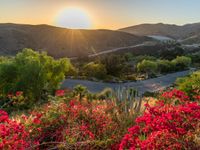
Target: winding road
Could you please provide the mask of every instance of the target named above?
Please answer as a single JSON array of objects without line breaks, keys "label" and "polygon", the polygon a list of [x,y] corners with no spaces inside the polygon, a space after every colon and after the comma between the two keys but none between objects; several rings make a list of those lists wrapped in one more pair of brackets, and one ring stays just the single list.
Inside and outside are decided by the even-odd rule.
[{"label": "winding road", "polygon": [[[130,46],[115,48],[107,50],[106,50],[92,54],[89,54],[88,57],[94,57],[105,54],[111,53],[122,50],[126,49],[139,47],[143,46],[147,46],[150,44],[146,43],[141,43],[143,44],[139,44]],[[72,57],[68,59],[74,60],[79,58],[77,57]]]},{"label": "winding road", "polygon": [[85,80],[66,79],[62,84],[62,88],[66,88],[73,89],[76,85],[80,84],[87,87],[89,91],[94,93],[101,92],[103,89],[108,87],[109,88],[115,89],[119,87],[132,87],[136,88],[139,92],[139,94],[142,94],[148,91],[150,92],[154,92],[160,90],[161,90],[172,85],[176,80],[179,77],[185,76],[189,74],[193,70],[185,70],[187,71],[183,71],[169,74],[165,75],[155,78],[145,80],[141,81],[134,82],[120,83],[113,83],[97,82]]}]

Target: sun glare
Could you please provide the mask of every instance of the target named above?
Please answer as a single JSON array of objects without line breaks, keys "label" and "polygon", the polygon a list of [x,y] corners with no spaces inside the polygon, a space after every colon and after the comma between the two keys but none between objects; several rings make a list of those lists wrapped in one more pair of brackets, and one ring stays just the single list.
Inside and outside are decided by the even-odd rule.
[{"label": "sun glare", "polygon": [[64,10],[60,11],[56,17],[55,21],[57,26],[68,28],[77,29],[87,29],[92,27],[91,19],[90,18],[87,12],[79,8],[69,7],[71,8],[65,8]]}]

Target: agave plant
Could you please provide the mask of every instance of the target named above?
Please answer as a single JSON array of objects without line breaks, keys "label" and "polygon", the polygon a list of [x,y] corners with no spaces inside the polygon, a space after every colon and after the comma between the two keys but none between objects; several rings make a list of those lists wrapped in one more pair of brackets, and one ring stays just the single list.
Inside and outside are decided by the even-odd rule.
[{"label": "agave plant", "polygon": [[123,87],[119,86],[118,88],[113,90],[112,94],[113,96],[113,100],[114,100],[116,105],[122,105],[123,107],[123,111],[126,113],[133,112],[131,113],[136,112],[138,112],[140,110],[141,102],[141,98],[140,98],[138,90],[133,87]]}]

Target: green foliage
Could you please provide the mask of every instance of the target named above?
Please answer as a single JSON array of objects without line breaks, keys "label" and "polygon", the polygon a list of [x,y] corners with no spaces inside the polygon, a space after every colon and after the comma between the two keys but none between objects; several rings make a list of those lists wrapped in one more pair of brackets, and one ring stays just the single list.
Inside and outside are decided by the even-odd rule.
[{"label": "green foliage", "polygon": [[119,76],[120,76],[122,68],[123,68],[125,62],[124,58],[118,55],[110,55],[108,56],[107,56],[103,58],[100,60],[103,65],[105,65],[107,72],[108,75]]},{"label": "green foliage", "polygon": [[175,66],[177,70],[181,70],[186,69],[190,66],[191,62],[191,58],[190,57],[182,56],[177,56],[176,59],[173,59],[172,62]]},{"label": "green foliage", "polygon": [[141,99],[139,99],[139,94],[137,90],[133,87],[120,87],[116,89],[112,92],[112,98],[113,96],[116,105],[121,107],[123,112],[128,113],[139,112],[139,111],[141,104]]},{"label": "green foliage", "polygon": [[37,100],[41,99],[42,95],[46,93],[47,92],[51,93],[56,89],[59,87],[60,83],[64,78],[65,76],[65,72],[67,72],[69,68],[70,63],[68,59],[63,59],[55,60],[51,57],[46,55],[45,53],[41,53],[41,54],[30,49],[24,49],[24,50],[16,55],[16,57],[9,61],[5,61],[0,64],[0,90],[1,94],[6,95],[9,93],[14,93],[17,91],[23,91],[25,97],[26,97],[31,100]]},{"label": "green foliage", "polygon": [[158,65],[158,70],[159,68],[160,73],[166,73],[174,71],[175,68],[174,63],[170,62],[172,61],[166,60],[159,60],[157,61]]},{"label": "green foliage", "polygon": [[83,68],[85,75],[90,77],[94,77],[100,79],[104,79],[107,73],[105,66],[103,64],[99,63],[89,62],[91,63],[86,64]]},{"label": "green foliage", "polygon": [[147,60],[143,60],[143,61],[137,64],[137,68],[138,72],[140,72],[148,74],[154,74],[157,70],[158,66],[156,62],[154,61]]},{"label": "green foliage", "polygon": [[184,53],[184,49],[179,46],[177,46],[174,48],[169,50],[165,50],[160,52],[160,57],[163,59],[171,60],[176,58],[178,56],[182,56]]},{"label": "green foliage", "polygon": [[86,87],[81,85],[76,85],[78,86],[75,86],[73,90],[74,94],[74,96],[78,96],[80,101],[81,99],[82,101],[82,99],[88,92],[87,88]]},{"label": "green foliage", "polygon": [[143,61],[144,60],[148,60],[155,61],[157,59],[155,57],[146,55],[140,55],[134,58],[134,59],[137,63]]},{"label": "green foliage", "polygon": [[188,58],[189,56],[192,60],[192,63],[196,65],[198,68],[200,65],[200,51],[193,53],[188,55]]},{"label": "green foliage", "polygon": [[176,82],[177,85],[179,89],[185,92],[189,95],[192,96],[196,94],[196,92],[199,92],[200,94],[200,71],[196,71],[198,72],[195,72],[189,76],[181,78],[178,78]]},{"label": "green foliage", "polygon": [[131,61],[133,58],[133,54],[129,52],[127,53],[126,54],[125,52],[124,57],[126,61]]},{"label": "green foliage", "polygon": [[[69,62],[69,67],[68,71],[65,72],[65,75],[68,76],[77,76],[78,74],[78,69],[75,67],[70,63]],[[68,61],[69,61],[69,60],[68,59]]]}]

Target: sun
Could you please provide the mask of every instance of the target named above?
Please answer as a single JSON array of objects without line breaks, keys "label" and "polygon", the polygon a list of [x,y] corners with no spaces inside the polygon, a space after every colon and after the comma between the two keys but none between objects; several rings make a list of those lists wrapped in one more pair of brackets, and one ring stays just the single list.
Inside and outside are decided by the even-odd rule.
[{"label": "sun", "polygon": [[92,25],[90,17],[87,12],[88,11],[82,10],[84,9],[73,7],[69,7],[71,8],[66,8],[60,11],[56,17],[55,21],[57,26],[68,28],[77,29],[88,29],[92,27]]}]

